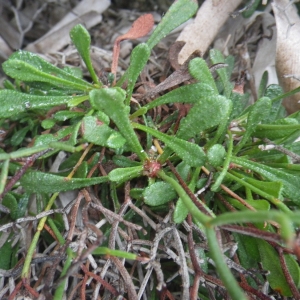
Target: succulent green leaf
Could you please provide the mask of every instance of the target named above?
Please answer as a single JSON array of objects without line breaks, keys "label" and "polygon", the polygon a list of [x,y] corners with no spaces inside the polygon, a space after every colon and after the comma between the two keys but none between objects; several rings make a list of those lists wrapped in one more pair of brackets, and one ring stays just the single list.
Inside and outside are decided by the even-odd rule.
[{"label": "succulent green leaf", "polygon": [[177,133],[177,137],[187,140],[191,138],[200,133],[200,132],[218,125],[223,121],[228,121],[226,113],[231,106],[231,101],[223,96],[215,95],[208,98],[199,98],[198,103],[193,106],[186,117],[181,120],[178,132]]},{"label": "succulent green leaf", "polygon": [[157,206],[162,205],[169,202],[177,197],[177,194],[173,187],[168,183],[164,182],[156,182],[151,185],[145,189],[144,194],[144,200],[147,205],[153,206]]},{"label": "succulent green leaf", "polygon": [[[224,66],[224,68],[220,68],[216,70],[216,71],[220,78],[223,85],[224,91],[224,96],[228,98],[230,97],[231,93],[233,87],[231,82],[230,81],[230,74],[228,74],[227,70]],[[215,49],[211,49],[209,53],[210,57],[210,59],[213,65],[222,63],[223,64],[227,63],[226,62],[223,55],[219,50]]]},{"label": "succulent green leaf", "polygon": [[213,88],[207,84],[201,83],[195,83],[197,84],[192,84],[180,87],[152,101],[144,106],[142,106],[148,109],[148,110],[155,107],[165,104],[172,103],[198,103],[200,99],[208,99],[216,94]]},{"label": "succulent green leaf", "polygon": [[125,139],[131,150],[135,152],[143,162],[147,157],[134,131],[130,122],[129,117],[128,107],[125,106],[124,101],[126,96],[125,91],[120,88],[116,87],[117,88],[109,88],[97,90],[92,90],[90,93],[90,100],[92,107],[98,110],[102,111],[112,119]]},{"label": "succulent green leaf", "polygon": [[270,272],[267,276],[267,279],[273,289],[277,291],[284,296],[292,296],[292,294],[288,284],[283,273],[280,263],[278,255],[275,249],[268,243],[262,240],[258,244],[257,243],[260,255],[262,264],[264,269]]},{"label": "succulent green leaf", "polygon": [[92,254],[97,255],[107,255],[119,257],[127,259],[133,260],[137,259],[137,255],[133,253],[131,253],[119,250],[115,250],[110,248],[104,247],[97,247],[92,253]]},{"label": "succulent green leaf", "polygon": [[265,92],[266,90],[269,77],[268,75],[268,71],[265,71],[262,76],[258,90],[258,98],[260,98],[264,96],[265,96]]},{"label": "succulent green leaf", "polygon": [[282,119],[279,119],[270,124],[258,124],[255,131],[253,132],[253,136],[260,138],[267,138],[271,140],[274,140],[286,137],[290,135],[296,131],[300,132],[300,125],[296,119],[292,118],[286,118]]},{"label": "succulent green leaf", "polygon": [[203,150],[197,145],[175,137],[173,136],[169,136],[151,128],[137,123],[133,123],[133,126],[144,131],[161,140],[170,148],[183,160],[189,165],[193,167],[194,166],[203,166],[206,160],[206,156]]},{"label": "succulent green leaf", "polygon": [[157,26],[154,31],[151,35],[147,42],[150,49],[152,49],[157,43],[174,29],[192,17],[196,12],[198,8],[197,1],[191,0],[178,0],[173,3],[161,21]]},{"label": "succulent green leaf", "polygon": [[9,159],[6,159],[5,161],[0,164],[1,168],[0,179],[0,193],[1,195],[4,190],[6,184],[7,176],[8,178],[9,163]]},{"label": "succulent green leaf", "polygon": [[61,121],[66,121],[66,120],[78,117],[82,117],[84,116],[84,112],[71,111],[65,110],[61,110],[54,114],[53,118],[56,120]]},{"label": "succulent green leaf", "polygon": [[70,37],[75,46],[83,60],[91,76],[94,83],[100,84],[100,83],[92,65],[90,54],[90,50],[91,38],[87,30],[80,24],[78,24],[72,28],[70,32]]},{"label": "succulent green leaf", "polygon": [[140,162],[131,160],[131,159],[125,156],[121,155],[114,155],[112,159],[113,161],[117,166],[125,168],[126,167],[132,167],[140,165]]},{"label": "succulent green leaf", "polygon": [[85,91],[93,87],[92,85],[85,81],[68,73],[63,70],[58,68],[44,60],[37,55],[26,51],[19,50],[10,56],[10,57],[2,66],[5,73],[9,76],[13,78],[27,82],[37,81],[38,82],[45,82],[60,87],[65,87],[70,88],[77,89],[81,91]]},{"label": "succulent green leaf", "polygon": [[126,73],[128,76],[128,83],[126,91],[127,91],[126,104],[129,105],[134,87],[138,77],[145,66],[150,56],[151,51],[147,44],[143,43],[141,43],[133,49],[130,59],[130,64],[128,69]]},{"label": "succulent green leaf", "polygon": [[30,129],[29,126],[26,126],[22,128],[16,132],[15,132],[11,138],[11,143],[13,146],[17,146],[21,144],[23,141],[27,133]]},{"label": "succulent green leaf", "polygon": [[218,92],[214,79],[204,59],[200,58],[193,58],[189,63],[189,71],[192,76],[199,81],[210,86],[215,92],[217,94]]},{"label": "succulent green leaf", "polygon": [[96,117],[90,116],[83,118],[82,126],[83,136],[88,142],[94,143],[94,144],[111,148],[119,148],[124,145],[126,141],[122,135],[118,132],[110,128],[109,126],[98,121]]},{"label": "succulent green leaf", "polygon": [[68,179],[68,178],[52,174],[35,171],[32,171],[27,173],[22,177],[20,181],[25,190],[29,192],[40,193],[51,193],[72,190],[81,188],[102,183],[109,181],[107,176],[100,177],[84,178],[76,178]]},{"label": "succulent green leaf", "polygon": [[[261,200],[258,199],[254,200],[247,200],[247,203],[257,210],[270,210],[270,203],[266,200]],[[226,198],[226,200],[236,208],[240,210],[246,210],[249,208],[247,208],[239,201],[233,198]]]},{"label": "succulent green leaf", "polygon": [[73,130],[74,130],[74,126],[68,126],[70,127],[63,128],[58,131],[55,135],[51,134],[46,134],[37,136],[37,137],[34,144],[36,146],[41,146],[43,145],[48,146],[50,143],[58,141],[63,138],[67,136],[67,135],[71,135]]},{"label": "succulent green leaf", "polygon": [[238,153],[238,152],[245,144],[251,136],[252,134],[255,130],[258,124],[269,114],[271,107],[271,101],[268,97],[263,97],[255,102],[251,107],[248,114],[246,129],[242,138],[240,142],[237,146],[234,151],[234,153]]},{"label": "succulent green leaf", "polygon": [[214,144],[208,151],[207,154],[208,163],[210,163],[213,167],[217,167],[222,165],[224,162],[225,157],[226,153],[225,149],[222,145],[218,144]]},{"label": "succulent green leaf", "polygon": [[186,218],[189,212],[183,201],[180,199],[177,200],[173,216],[173,221],[178,224],[181,224]]},{"label": "succulent green leaf", "polygon": [[231,171],[231,173],[238,177],[240,177],[244,182],[248,183],[262,191],[278,199],[282,199],[283,184],[279,181],[275,182],[271,182],[259,180],[253,178],[245,175],[246,174],[241,174],[237,172],[233,171]]},{"label": "succulent green leaf", "polygon": [[122,182],[128,181],[134,178],[142,175],[143,169],[143,165],[139,165],[139,166],[123,168],[118,168],[111,171],[108,175],[109,180],[115,182],[121,183]]},{"label": "succulent green leaf", "polygon": [[13,251],[12,242],[13,244],[13,239],[8,237],[4,244],[0,247],[0,268],[6,270],[7,270],[11,268],[11,258]]},{"label": "succulent green leaf", "polygon": [[13,116],[17,116],[19,114],[28,110],[37,109],[47,109],[59,105],[68,103],[72,99],[78,97],[68,96],[39,96],[22,93],[16,91],[10,90],[0,90],[0,104],[1,110],[0,119],[8,118]]},{"label": "succulent green leaf", "polygon": [[15,197],[12,193],[7,193],[4,197],[2,201],[2,204],[7,207],[10,211],[10,216],[11,216],[13,220],[17,219],[18,205],[17,199]]},{"label": "succulent green leaf", "polygon": [[300,204],[299,192],[300,186],[300,177],[286,172],[282,170],[274,168],[258,163],[246,159],[235,157],[231,157],[231,161],[247,169],[249,169],[263,176],[267,180],[275,182],[281,182],[283,185],[283,190],[282,192],[283,196],[288,198],[295,202],[295,203]]}]

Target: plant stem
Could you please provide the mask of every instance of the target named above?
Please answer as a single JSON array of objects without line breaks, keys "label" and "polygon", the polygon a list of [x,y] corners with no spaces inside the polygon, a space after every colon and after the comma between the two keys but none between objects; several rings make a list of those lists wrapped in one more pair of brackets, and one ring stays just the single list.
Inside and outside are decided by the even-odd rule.
[{"label": "plant stem", "polygon": [[219,274],[225,286],[233,300],[247,300],[247,298],[239,286],[236,280],[230,271],[223,258],[223,254],[218,243],[214,229],[210,227],[206,227],[206,234],[211,255],[216,267]]},{"label": "plant stem", "polygon": [[158,172],[158,176],[162,179],[168,183],[172,185],[172,186],[176,191],[179,196],[182,200],[185,205],[194,218],[196,219],[203,224],[205,224],[212,219],[212,218],[208,216],[201,212],[186,193],[182,187],[180,186],[178,182],[164,173],[162,169]]}]

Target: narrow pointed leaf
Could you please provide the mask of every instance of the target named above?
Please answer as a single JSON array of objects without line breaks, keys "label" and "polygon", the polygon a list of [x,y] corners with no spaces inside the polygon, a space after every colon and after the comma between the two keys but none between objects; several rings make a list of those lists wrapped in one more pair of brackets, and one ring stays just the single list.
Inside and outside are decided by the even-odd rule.
[{"label": "narrow pointed leaf", "polygon": [[206,160],[206,156],[203,150],[197,145],[175,137],[173,136],[169,136],[151,128],[141,125],[142,124],[133,123],[133,126],[144,131],[161,140],[169,147],[183,160],[190,166],[203,166]]},{"label": "narrow pointed leaf", "polygon": [[[230,78],[227,71],[227,68],[220,68],[216,70],[216,72],[219,76],[223,85],[224,91],[224,96],[229,98],[233,87],[230,81]],[[211,49],[209,53],[210,57],[210,59],[213,65],[222,63],[222,64],[226,63],[226,62],[223,55],[220,51],[215,49]]]},{"label": "narrow pointed leaf", "polygon": [[130,59],[130,63],[127,74],[128,74],[128,80],[127,93],[126,104],[129,105],[134,87],[138,77],[145,66],[150,56],[151,51],[147,44],[143,43],[141,43],[133,49]]},{"label": "narrow pointed leaf", "polygon": [[9,165],[9,159],[6,159],[5,161],[1,163],[1,167],[0,180],[0,193],[1,195],[4,190],[6,183],[8,175]]},{"label": "narrow pointed leaf", "polygon": [[16,116],[21,113],[29,110],[36,109],[47,109],[59,105],[63,104],[67,104],[70,100],[83,97],[81,96],[74,97],[72,96],[39,96],[22,93],[16,91],[10,90],[0,90],[0,104],[1,110],[0,119],[8,118],[14,116]]},{"label": "narrow pointed leaf", "polygon": [[279,119],[270,124],[258,124],[255,131],[254,130],[253,136],[260,138],[267,138],[271,140],[279,139],[282,138],[286,137],[290,135],[296,131],[300,132],[300,125],[296,119],[292,118],[285,118],[283,119]]},{"label": "narrow pointed leaf", "polygon": [[92,90],[90,93],[90,101],[93,108],[103,111],[107,115],[112,119],[117,126],[119,130],[132,150],[138,155],[141,160],[146,160],[147,156],[139,142],[139,141],[131,125],[129,118],[129,114],[128,107],[125,106],[124,101],[126,96],[125,91],[120,88],[116,87],[117,88],[111,88],[96,90]]},{"label": "narrow pointed leaf", "polygon": [[9,76],[13,78],[27,82],[37,81],[38,82],[45,82],[62,88],[64,87],[76,89],[84,91],[94,86],[85,81],[63,70],[58,68],[44,60],[37,55],[29,52],[19,50],[10,56],[10,57],[2,66],[5,73]]},{"label": "narrow pointed leaf", "polygon": [[216,94],[212,87],[206,84],[202,83],[195,83],[197,84],[192,84],[180,87],[152,101],[144,106],[142,106],[148,109],[148,110],[155,107],[165,104],[172,103],[196,103],[200,101],[200,99],[207,99],[212,96]]},{"label": "narrow pointed leaf", "polygon": [[70,37],[76,48],[83,60],[88,70],[91,75],[93,82],[99,84],[99,81],[91,62],[90,51],[91,38],[87,30],[80,24],[79,24],[72,28],[70,32]]},{"label": "narrow pointed leaf", "polygon": [[102,123],[102,124],[97,121],[97,118],[92,116],[88,116],[88,117],[83,118],[82,129],[83,133],[83,137],[89,142],[94,143],[94,144],[111,148],[118,148],[122,147],[125,143],[126,141],[122,135],[118,132],[112,129],[107,125]]},{"label": "narrow pointed leaf", "polygon": [[25,190],[29,192],[40,193],[51,193],[72,190],[89,186],[98,184],[103,183],[109,181],[107,176],[100,177],[84,178],[75,178],[69,179],[66,177],[36,171],[32,171],[27,173],[22,177],[20,181]]},{"label": "narrow pointed leaf", "polygon": [[151,50],[157,43],[174,29],[192,17],[196,12],[198,8],[197,1],[189,0],[179,0],[174,2],[165,15],[152,34],[147,43]]},{"label": "narrow pointed leaf", "polygon": [[281,182],[283,185],[283,196],[288,198],[298,204],[300,203],[299,193],[300,185],[300,177],[292,174],[287,173],[282,170],[274,168],[258,163],[241,158],[235,157],[231,157],[231,161],[247,169],[249,169],[263,176],[267,180],[277,182]]},{"label": "narrow pointed leaf", "polygon": [[269,244],[263,240],[258,243],[258,247],[263,267],[265,270],[269,271],[269,275],[267,275],[267,279],[273,289],[277,291],[284,296],[292,296],[292,294],[288,284],[283,273],[280,263],[278,255],[274,248]]},{"label": "narrow pointed leaf", "polygon": [[258,124],[269,114],[271,107],[271,101],[268,97],[264,97],[258,100],[252,105],[248,115],[246,129],[242,138],[242,139],[237,146],[234,151],[236,154],[242,148],[251,136],[252,134],[255,130]]}]

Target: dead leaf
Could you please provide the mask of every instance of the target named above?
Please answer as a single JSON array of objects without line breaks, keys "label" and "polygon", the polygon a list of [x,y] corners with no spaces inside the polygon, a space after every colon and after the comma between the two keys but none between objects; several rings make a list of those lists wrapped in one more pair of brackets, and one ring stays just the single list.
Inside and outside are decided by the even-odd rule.
[{"label": "dead leaf", "polygon": [[122,40],[131,39],[137,39],[146,36],[152,29],[154,25],[154,19],[152,15],[153,14],[147,14],[140,16],[132,25],[128,32],[120,36],[115,40],[113,50],[113,57],[111,71],[112,74],[116,75],[116,73],[118,61],[120,49],[120,43]]},{"label": "dead leaf", "polygon": [[[288,0],[275,0],[272,5],[275,16],[277,31],[276,60],[276,68],[279,81],[285,92],[290,91],[300,86],[300,81],[295,78],[300,76],[300,58],[299,54],[300,44],[300,20],[298,15],[296,6]],[[290,97],[284,99],[283,103],[289,114],[299,110],[300,108],[300,92]]]},{"label": "dead leaf", "polygon": [[198,51],[203,55],[207,50],[210,45],[213,41],[221,27],[229,17],[230,15],[237,7],[241,2],[241,0],[233,0],[229,1],[225,0],[206,0],[201,6],[193,23],[185,27],[177,39],[177,41],[182,41],[186,43],[179,55],[179,64],[183,64],[190,56],[193,52]]}]

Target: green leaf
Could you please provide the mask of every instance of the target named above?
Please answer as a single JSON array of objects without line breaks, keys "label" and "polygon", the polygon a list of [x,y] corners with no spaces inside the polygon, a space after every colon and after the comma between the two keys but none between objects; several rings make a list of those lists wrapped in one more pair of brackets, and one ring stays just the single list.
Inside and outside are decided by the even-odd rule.
[{"label": "green leaf", "polygon": [[85,187],[102,183],[108,182],[108,176],[87,178],[75,178],[69,179],[66,177],[35,171],[30,171],[23,176],[20,181],[25,190],[29,192],[38,193],[51,193],[72,190]]},{"label": "green leaf", "polygon": [[177,197],[177,194],[173,187],[168,183],[164,182],[156,182],[151,185],[145,189],[144,194],[144,200],[147,205],[153,206],[157,206],[162,205],[169,202]]},{"label": "green leaf", "polygon": [[4,190],[6,183],[8,175],[9,165],[9,159],[7,159],[2,163],[0,164],[1,168],[0,179],[0,194],[2,194]]},{"label": "green leaf", "polygon": [[210,86],[215,92],[217,94],[218,92],[214,79],[204,59],[200,58],[193,58],[189,63],[189,71],[192,76],[199,81]]},{"label": "green leaf", "polygon": [[173,136],[169,136],[151,128],[137,123],[131,123],[135,128],[140,129],[148,133],[164,142],[167,146],[173,150],[179,157],[192,167],[195,166],[203,166],[206,160],[206,156],[203,150],[197,145],[175,137]]},{"label": "green leaf", "polygon": [[94,255],[106,255],[119,257],[132,260],[136,260],[137,259],[137,255],[133,253],[126,252],[124,251],[111,249],[106,247],[98,247],[91,253]]},{"label": "green leaf", "polygon": [[94,143],[94,144],[111,148],[119,148],[124,145],[126,141],[122,135],[118,132],[110,128],[109,126],[98,121],[96,117],[89,116],[83,118],[82,124],[82,128],[83,136],[88,142]]},{"label": "green leaf", "polygon": [[186,117],[181,120],[179,128],[177,133],[177,137],[187,140],[195,136],[201,132],[205,130],[213,127],[220,124],[225,119],[226,123],[228,121],[226,113],[230,107],[230,100],[222,96],[217,95],[213,95],[208,98],[200,98],[197,104],[193,106]]},{"label": "green leaf", "polygon": [[56,134],[44,134],[36,137],[34,144],[34,146],[41,146],[43,145],[48,146],[50,143],[58,141],[63,138],[69,135],[71,135],[74,130],[74,126],[68,126],[70,127],[63,128],[56,132]]},{"label": "green leaf", "polygon": [[93,82],[97,84],[101,84],[100,83],[92,65],[90,54],[90,50],[91,38],[87,30],[80,24],[78,24],[72,28],[70,32],[70,37],[75,46],[83,60],[88,70],[91,75]]},{"label": "green leaf", "polygon": [[292,174],[287,173],[282,170],[274,168],[258,163],[241,158],[235,157],[231,157],[231,161],[247,169],[249,169],[261,175],[266,179],[275,182],[281,182],[283,185],[283,196],[288,198],[295,202],[295,203],[300,204],[299,194],[300,184],[300,177]]},{"label": "green leaf", "polygon": [[141,176],[143,171],[143,165],[139,165],[139,166],[123,168],[118,168],[111,171],[108,175],[109,180],[111,181],[120,183],[131,180],[132,179]]},{"label": "green leaf", "polygon": [[270,271],[269,275],[267,275],[267,279],[271,287],[282,295],[285,296],[292,296],[292,294],[288,284],[283,273],[280,263],[278,255],[275,249],[268,243],[262,240],[258,244],[257,243],[260,255],[262,264],[264,269]]},{"label": "green leaf", "polygon": [[176,89],[152,101],[144,106],[142,107],[149,109],[165,104],[172,103],[196,103],[200,101],[199,99],[207,99],[212,96],[216,94],[213,88],[207,84],[201,83],[192,84],[183,86]]},{"label": "green leaf", "polygon": [[125,139],[131,150],[135,152],[139,157],[143,161],[148,158],[142,147],[133,129],[129,119],[129,114],[128,107],[125,106],[124,101],[126,96],[125,91],[120,88],[116,87],[117,88],[109,88],[97,90],[92,90],[90,93],[90,100],[92,107],[98,110],[102,111],[112,119]]},{"label": "green leaf", "polygon": [[[220,78],[224,88],[224,96],[228,98],[230,97],[231,93],[233,87],[231,82],[230,81],[230,73],[229,75],[225,67],[224,68],[220,68],[216,70],[216,71]],[[213,64],[213,65],[218,64],[220,63],[225,64],[226,62],[223,55],[219,50],[215,49],[211,49],[209,53],[210,59]]]},{"label": "green leaf", "polygon": [[[247,203],[253,207],[257,210],[270,210],[270,204],[268,201],[264,200],[261,200],[258,199],[254,200],[247,200]],[[246,210],[249,208],[247,208],[241,203],[237,200],[233,198],[226,198],[227,201],[235,207],[240,210]]]},{"label": "green leaf", "polygon": [[197,1],[189,0],[178,0],[173,3],[161,21],[157,26],[154,31],[151,35],[147,42],[150,49],[152,49],[157,43],[174,29],[192,17],[196,12],[198,8]]},{"label": "green leaf", "polygon": [[269,76],[268,75],[268,71],[265,71],[262,76],[262,77],[258,90],[258,98],[260,98],[266,95],[265,94],[265,93],[267,86]]},{"label": "green leaf", "polygon": [[279,181],[275,182],[269,182],[255,179],[244,174],[241,174],[237,172],[233,171],[231,171],[231,173],[238,177],[239,177],[245,182],[249,183],[253,186],[268,194],[273,196],[274,197],[282,200],[283,196],[282,198],[283,185],[282,182]]},{"label": "green leaf", "polygon": [[4,244],[0,247],[0,269],[2,269],[7,270],[11,268],[11,257],[13,252],[13,248],[12,245],[13,239],[8,237]]},{"label": "green leaf", "polygon": [[258,6],[261,2],[260,0],[255,0],[250,2],[250,7],[248,7],[244,12],[243,10],[242,15],[244,18],[248,18],[252,16],[256,10]]},{"label": "green leaf", "polygon": [[81,98],[81,96],[76,97],[70,96],[38,96],[26,94],[11,90],[0,90],[0,102],[1,112],[0,119],[8,118],[14,116],[16,116],[25,111],[35,109],[47,109],[59,105],[68,103],[71,99],[76,98]]},{"label": "green leaf", "polygon": [[255,102],[251,107],[248,114],[246,129],[242,138],[242,139],[236,147],[234,153],[238,153],[238,152],[245,144],[251,136],[252,134],[255,130],[258,124],[269,114],[271,107],[271,101],[268,97],[263,97]]},{"label": "green leaf", "polygon": [[54,66],[41,58],[37,55],[26,51],[19,50],[10,56],[10,58],[5,62],[2,65],[4,72],[9,76],[13,78],[27,82],[37,81],[40,82],[46,82],[59,87],[68,87],[75,88],[81,91],[85,91],[94,86],[85,81],[72,75],[65,71]]},{"label": "green leaf", "polygon": [[13,220],[17,219],[16,214],[18,210],[18,204],[17,200],[13,194],[11,193],[7,193],[4,197],[2,201],[2,204],[8,208],[9,208],[10,212],[10,216],[11,216]]},{"label": "green leaf", "polygon": [[65,110],[61,110],[54,114],[53,118],[56,120],[61,121],[65,121],[69,119],[82,117],[84,116],[84,112],[70,111]]},{"label": "green leaf", "polygon": [[128,83],[126,91],[127,93],[126,101],[125,101],[127,105],[129,105],[134,87],[138,77],[145,66],[150,56],[151,51],[147,44],[143,43],[141,43],[133,49],[133,50],[130,57],[130,63],[129,67],[127,71],[128,79]]},{"label": "green leaf", "polygon": [[140,162],[134,161],[131,159],[125,156],[119,155],[114,155],[112,159],[113,161],[117,166],[125,168],[126,167],[132,167],[137,166],[141,164]]},{"label": "green leaf", "polygon": [[255,131],[254,130],[253,136],[260,138],[267,138],[271,140],[274,140],[286,137],[290,135],[296,131],[300,131],[300,125],[296,119],[290,118],[286,118],[282,119],[279,119],[270,124],[258,124]]},{"label": "green leaf", "polygon": [[17,146],[21,144],[23,141],[27,133],[30,129],[29,126],[26,126],[22,128],[16,132],[15,132],[11,138],[11,143],[13,146]]},{"label": "green leaf", "polygon": [[215,144],[208,150],[207,155],[208,163],[215,167],[221,166],[224,162],[225,157],[226,153],[225,149],[222,145],[218,144]]},{"label": "green leaf", "polygon": [[181,224],[186,218],[189,212],[183,201],[180,199],[177,200],[175,208],[173,215],[173,221],[177,224]]}]

